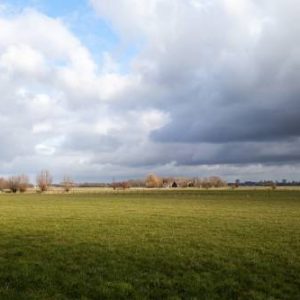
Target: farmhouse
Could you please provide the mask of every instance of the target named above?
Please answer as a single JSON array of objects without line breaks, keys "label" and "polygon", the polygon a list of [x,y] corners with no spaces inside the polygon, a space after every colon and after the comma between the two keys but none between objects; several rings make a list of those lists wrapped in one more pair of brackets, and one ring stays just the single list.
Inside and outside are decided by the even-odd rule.
[{"label": "farmhouse", "polygon": [[178,186],[178,185],[175,180],[172,185],[172,188],[177,188]]}]

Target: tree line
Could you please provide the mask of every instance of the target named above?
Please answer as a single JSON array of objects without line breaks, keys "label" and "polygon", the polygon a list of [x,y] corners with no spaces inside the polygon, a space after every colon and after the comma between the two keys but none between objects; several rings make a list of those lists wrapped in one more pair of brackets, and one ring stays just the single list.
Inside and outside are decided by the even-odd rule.
[{"label": "tree line", "polygon": [[[19,192],[22,193],[26,192],[28,188],[33,187],[29,180],[28,176],[23,174],[18,176],[12,176],[8,178],[0,178],[0,191],[6,190],[15,193]],[[53,178],[48,170],[42,170],[36,177],[36,185],[41,193],[47,191],[52,184]],[[69,192],[74,185],[73,180],[69,177],[65,175],[61,184],[65,191]]]},{"label": "tree line", "polygon": [[217,176],[213,176],[205,178],[193,177],[194,178],[186,177],[162,177],[153,173],[148,175],[145,179],[132,179],[127,181],[123,181],[117,182],[114,181],[110,184],[106,184],[105,187],[111,187],[114,189],[127,189],[132,187],[137,188],[194,188],[203,188],[207,189],[212,188],[219,188],[227,186],[227,184],[224,180]]},{"label": "tree line", "polygon": [[[218,188],[227,186],[227,184],[224,180],[217,176],[213,176],[205,178],[193,177],[195,178],[185,177],[161,177],[153,173],[148,175],[145,179],[139,179],[117,182],[113,181],[112,183],[105,184],[99,183],[95,184],[77,184],[78,187],[109,187],[114,189],[128,189],[132,187],[139,188],[194,188],[203,188],[207,189],[212,188]],[[65,192],[69,192],[75,185],[71,177],[65,176],[60,184],[52,185],[53,178],[48,170],[42,170],[36,177],[36,186],[38,192],[46,192],[52,186],[62,187]],[[8,191],[14,193],[18,192],[23,193],[30,187],[35,187],[30,183],[28,175],[20,175],[18,176],[12,176],[6,179],[4,178],[0,178],[0,191]]]}]

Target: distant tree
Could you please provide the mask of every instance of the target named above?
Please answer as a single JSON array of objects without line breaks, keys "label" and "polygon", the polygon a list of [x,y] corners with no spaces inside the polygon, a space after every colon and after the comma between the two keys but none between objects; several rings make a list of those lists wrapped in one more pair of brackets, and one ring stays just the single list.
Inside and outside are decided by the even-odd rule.
[{"label": "distant tree", "polygon": [[191,188],[195,187],[194,182],[194,180],[190,180],[188,183],[188,187]]},{"label": "distant tree", "polygon": [[28,188],[29,184],[29,180],[28,176],[23,174],[24,175],[19,176],[19,189],[21,193],[27,192],[26,191]]},{"label": "distant tree", "polygon": [[146,187],[151,188],[157,188],[162,186],[162,179],[156,175],[155,174],[151,174],[146,177],[145,182]]},{"label": "distant tree", "polygon": [[138,187],[142,188],[140,187],[145,187],[145,181],[142,179],[131,179],[133,180],[129,180],[128,182],[131,187]]},{"label": "distant tree", "polygon": [[113,182],[111,185],[111,186],[113,189],[114,190],[118,189],[117,188],[117,182]]},{"label": "distant tree", "polygon": [[277,186],[276,182],[272,181],[267,181],[265,185],[270,187],[272,190],[276,190]]},{"label": "distant tree", "polygon": [[4,190],[4,189],[8,188],[8,184],[6,179],[2,178],[0,178],[0,191]]},{"label": "distant tree", "polygon": [[130,187],[130,183],[127,181],[123,181],[125,182],[121,182],[121,188],[125,190],[125,189],[129,189]]},{"label": "distant tree", "polygon": [[62,183],[61,183],[63,187],[65,192],[69,192],[74,186],[74,182],[71,177],[65,176],[64,177]]},{"label": "distant tree", "polygon": [[211,188],[212,186],[212,184],[209,179],[205,178],[201,181],[201,187],[207,189]]},{"label": "distant tree", "polygon": [[37,184],[40,189],[41,192],[47,191],[49,187],[52,183],[52,177],[49,171],[47,170],[42,170],[37,176]]},{"label": "distant tree", "polygon": [[7,182],[8,182],[8,188],[12,191],[10,192],[15,193],[19,190],[20,182],[20,177],[18,176],[12,176],[11,178],[10,176]]},{"label": "distant tree", "polygon": [[122,190],[129,189],[131,186],[129,181],[124,181],[122,182],[113,182],[111,185],[111,186],[114,190],[119,189],[124,189]]},{"label": "distant tree", "polygon": [[177,179],[173,181],[173,182],[175,181],[178,187],[185,188],[187,188],[189,186],[190,180],[189,178],[185,177],[177,177],[179,178],[175,178]]},{"label": "distant tree", "polygon": [[192,179],[192,185],[193,187],[197,187],[200,188],[202,184],[202,182],[200,178],[198,177],[196,177]]},{"label": "distant tree", "polygon": [[239,188],[240,184],[240,180],[238,179],[236,179],[234,186],[234,188]]},{"label": "distant tree", "polygon": [[224,181],[219,177],[217,176],[213,176],[208,179],[210,182],[212,187],[219,188],[219,187],[223,187],[227,185],[225,181]]},{"label": "distant tree", "polygon": [[162,177],[164,178],[160,178],[161,182],[161,186],[165,188],[169,188],[173,186],[172,185],[175,180],[175,178],[173,177]]}]

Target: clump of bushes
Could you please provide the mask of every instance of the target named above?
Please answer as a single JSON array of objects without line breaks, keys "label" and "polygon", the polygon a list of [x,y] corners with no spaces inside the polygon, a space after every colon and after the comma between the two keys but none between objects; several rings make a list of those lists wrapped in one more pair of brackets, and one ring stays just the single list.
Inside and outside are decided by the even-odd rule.
[{"label": "clump of bushes", "polygon": [[67,176],[64,176],[63,181],[62,180],[61,185],[66,193],[70,192],[71,190],[74,186],[74,182],[71,177]]},{"label": "clump of bushes", "polygon": [[125,181],[121,182],[115,182],[111,184],[113,185],[111,185],[114,190],[118,189],[122,189],[125,190],[130,188],[130,183],[128,181]]},{"label": "clump of bushes", "polygon": [[163,180],[161,178],[154,174],[149,174],[145,180],[145,183],[146,187],[151,188],[157,188],[162,187],[163,183]]},{"label": "clump of bushes", "polygon": [[29,180],[28,176],[24,175],[19,175],[21,176],[12,176],[7,179],[1,178],[0,179],[0,189],[1,191],[8,190],[12,192],[13,193],[17,193],[18,191],[22,193],[26,192],[30,184],[29,185]]},{"label": "clump of bushes", "polygon": [[49,187],[52,183],[52,177],[49,171],[47,170],[42,170],[37,176],[36,182],[37,180],[37,185],[39,188],[41,192],[43,192],[47,191]]}]

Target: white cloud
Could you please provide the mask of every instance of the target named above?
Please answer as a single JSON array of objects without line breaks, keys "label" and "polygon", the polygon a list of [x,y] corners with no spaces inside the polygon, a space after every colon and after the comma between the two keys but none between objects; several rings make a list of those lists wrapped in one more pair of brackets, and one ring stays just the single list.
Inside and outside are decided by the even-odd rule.
[{"label": "white cloud", "polygon": [[0,68],[4,68],[7,72],[12,73],[20,73],[20,75],[25,75],[25,76],[38,74],[42,72],[46,68],[45,63],[42,54],[33,49],[27,45],[13,45],[8,47],[6,51],[1,55],[0,60]]},{"label": "white cloud", "polygon": [[140,117],[141,119],[142,126],[147,133],[149,133],[154,130],[162,128],[165,125],[169,122],[169,117],[167,114],[157,110],[150,110],[150,111],[142,113]]},{"label": "white cloud", "polygon": [[51,132],[53,130],[53,126],[49,123],[46,122],[42,123],[38,123],[33,125],[33,127],[32,131],[35,135],[36,134],[47,132]]},{"label": "white cloud", "polygon": [[53,155],[55,152],[55,148],[47,145],[41,144],[36,145],[35,147],[37,154],[42,155]]}]

